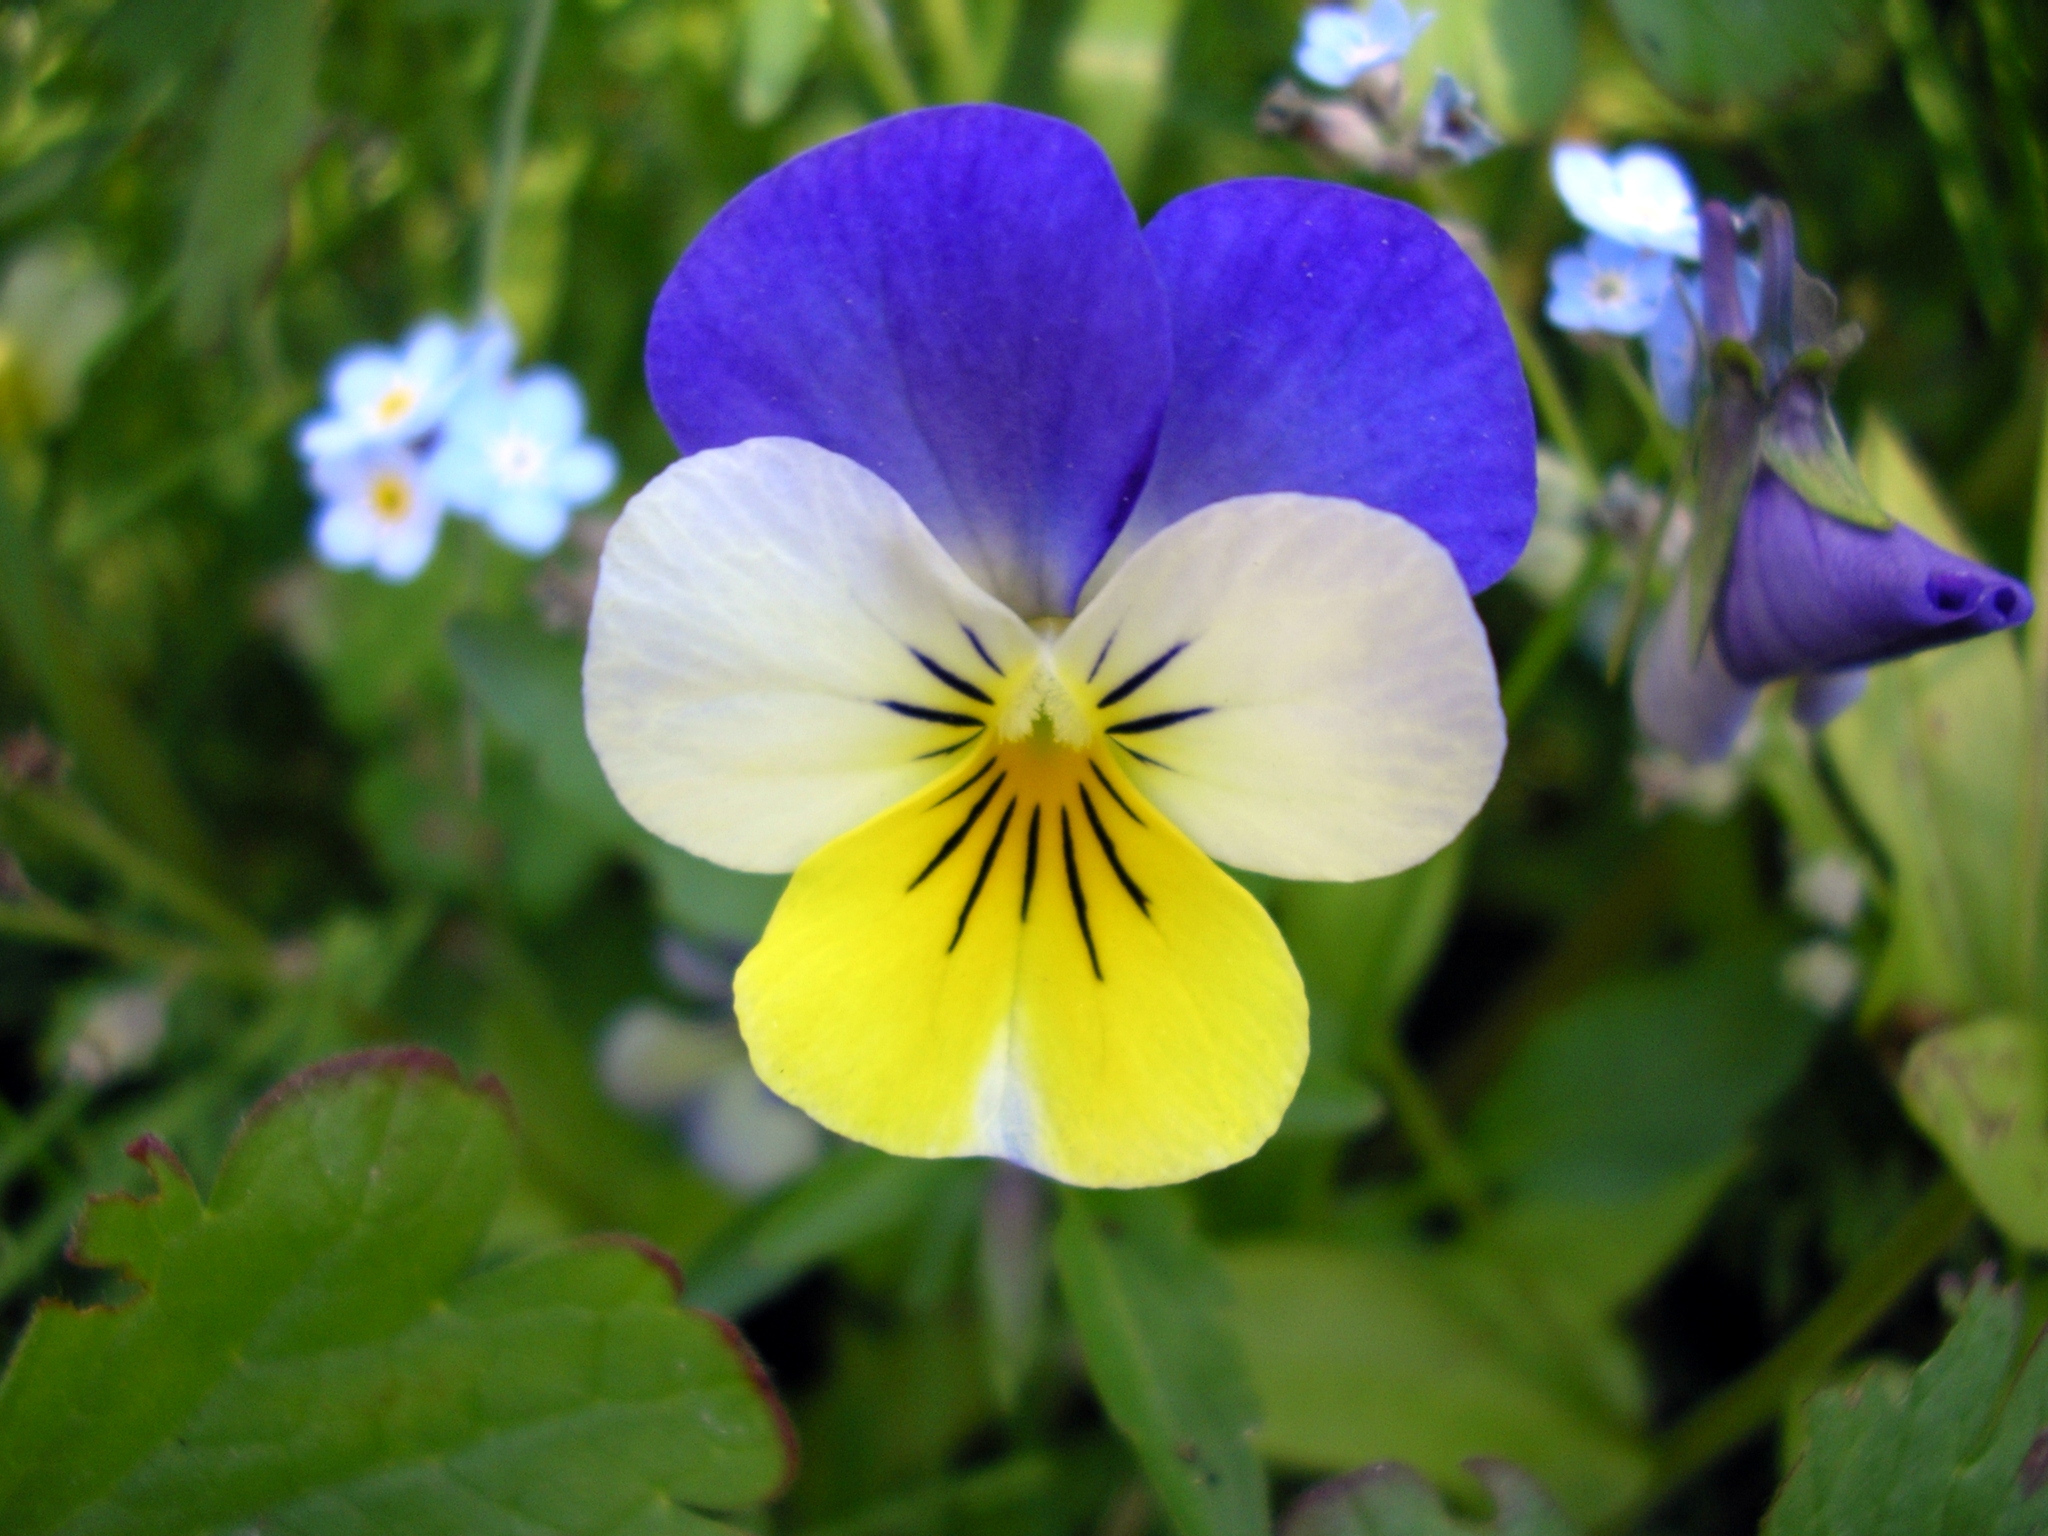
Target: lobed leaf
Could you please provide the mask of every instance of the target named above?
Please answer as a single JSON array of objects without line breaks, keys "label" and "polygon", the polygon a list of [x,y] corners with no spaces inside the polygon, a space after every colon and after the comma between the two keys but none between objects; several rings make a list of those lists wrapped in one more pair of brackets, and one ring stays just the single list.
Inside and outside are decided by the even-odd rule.
[{"label": "lobed leaf", "polygon": [[96,1201],[73,1238],[77,1262],[118,1270],[140,1289],[126,1304],[82,1310],[47,1301],[37,1311],[0,1386],[0,1501],[12,1536],[196,1536],[256,1525],[269,1536],[368,1536],[387,1531],[453,1536],[703,1533],[725,1528],[703,1512],[739,1511],[775,1495],[793,1469],[788,1424],[746,1347],[718,1320],[676,1305],[678,1278],[666,1257],[628,1240],[583,1242],[481,1273],[466,1273],[505,1196],[514,1152],[510,1108],[492,1082],[465,1084],[447,1058],[418,1049],[371,1052],[326,1062],[282,1083],[245,1119],[206,1202],[165,1145],[148,1137],[131,1149],[155,1177],[157,1194]]}]

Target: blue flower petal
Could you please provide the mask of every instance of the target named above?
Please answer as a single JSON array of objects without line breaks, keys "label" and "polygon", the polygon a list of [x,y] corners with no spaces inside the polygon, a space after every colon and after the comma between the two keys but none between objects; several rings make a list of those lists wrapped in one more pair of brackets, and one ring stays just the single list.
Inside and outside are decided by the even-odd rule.
[{"label": "blue flower petal", "polygon": [[541,490],[499,494],[490,509],[487,525],[501,542],[520,552],[536,556],[547,553],[558,544],[566,531],[570,517],[569,507],[561,497]]},{"label": "blue flower petal", "polygon": [[1758,689],[1731,676],[1710,635],[1702,652],[1695,657],[1690,638],[1690,587],[1681,577],[1635,660],[1630,693],[1639,725],[1650,739],[1697,763],[1717,761],[1728,755],[1754,707]]},{"label": "blue flower petal", "polygon": [[1117,549],[1121,554],[1178,517],[1231,496],[1280,491],[1348,497],[1407,518],[1445,546],[1473,590],[1489,585],[1514,565],[1535,517],[1534,426],[1529,398],[1510,334],[1489,284],[1441,226],[1412,206],[1355,189],[1307,181],[1252,178],[1209,186],[1168,203],[1145,233],[1172,305],[1175,378],[1154,469]]},{"label": "blue flower petal", "polygon": [[564,446],[577,440],[584,433],[584,407],[579,389],[567,374],[556,368],[537,368],[515,379],[507,412],[508,425],[549,446]]},{"label": "blue flower petal", "polygon": [[801,437],[858,461],[886,479],[976,580],[1025,616],[1064,613],[1117,529],[1150,461],[1173,365],[1165,303],[1131,210],[1102,151],[1080,131],[1049,118],[1000,106],[957,106],[902,114],[809,151],[766,175],[728,204],[688,249],[658,299],[649,333],[646,370],[657,409],[684,454],[771,434]]},{"label": "blue flower petal", "polygon": [[572,506],[579,506],[603,496],[611,487],[617,476],[617,458],[609,444],[596,440],[585,440],[573,444],[559,452],[551,463],[548,482],[551,489]]}]

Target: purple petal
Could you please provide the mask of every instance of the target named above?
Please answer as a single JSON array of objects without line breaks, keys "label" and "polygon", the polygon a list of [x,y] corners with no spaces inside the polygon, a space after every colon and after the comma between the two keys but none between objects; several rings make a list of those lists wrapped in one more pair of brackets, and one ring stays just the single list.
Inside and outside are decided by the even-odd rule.
[{"label": "purple petal", "polygon": [[1731,677],[1710,635],[1702,653],[1695,657],[1690,642],[1690,587],[1682,576],[1636,657],[1630,690],[1638,723],[1647,737],[1698,764],[1726,758],[1754,706],[1758,690]]},{"label": "purple petal", "polygon": [[1881,531],[1853,525],[1815,510],[1767,468],[1759,471],[1738,525],[1716,624],[1721,651],[1733,676],[1754,684],[1789,675],[1861,666],[2021,624],[2032,614],[2033,601],[2024,584],[1935,544],[1902,524]]},{"label": "purple petal", "polygon": [[1003,106],[963,106],[907,113],[814,149],[764,177],[727,205],[686,252],[657,301],[646,350],[649,384],[662,418],[684,454],[771,434],[804,438],[862,463],[892,484],[971,575],[1026,617],[1065,612],[1117,529],[1149,463],[1172,373],[1166,307],[1131,209],[1100,149],[1074,127]]},{"label": "purple petal", "polygon": [[1535,516],[1534,428],[1530,402],[1509,332],[1487,281],[1441,226],[1406,204],[1350,188],[1291,179],[1231,181],[1189,193],[1167,205],[1145,231],[1172,309],[1175,373],[1156,463],[1119,548],[1125,549],[1188,512],[1235,495],[1284,491],[1345,497],[1407,517],[1446,547],[1472,590],[1487,586],[1513,566]]},{"label": "purple petal", "polygon": [[1866,689],[1869,675],[1867,669],[1856,668],[1837,672],[1811,674],[1801,677],[1795,686],[1792,707],[1794,717],[1803,725],[1817,730],[1858,701]]}]

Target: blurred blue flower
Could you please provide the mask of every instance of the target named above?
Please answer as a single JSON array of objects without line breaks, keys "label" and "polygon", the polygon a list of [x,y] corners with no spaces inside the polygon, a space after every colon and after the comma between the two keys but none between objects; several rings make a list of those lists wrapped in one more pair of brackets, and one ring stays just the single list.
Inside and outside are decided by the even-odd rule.
[{"label": "blurred blue flower", "polygon": [[426,472],[433,487],[459,512],[482,519],[502,542],[527,554],[544,554],[560,541],[573,510],[607,492],[617,475],[616,457],[608,443],[584,437],[584,407],[574,381],[556,369],[537,369],[505,385],[469,391],[454,405]]},{"label": "blurred blue flower", "polygon": [[444,511],[445,501],[426,481],[418,455],[405,446],[381,446],[325,456],[314,461],[309,478],[322,503],[313,525],[313,542],[320,559],[331,567],[346,570],[368,568],[389,582],[409,581],[425,566],[435,547]]},{"label": "blurred blue flower", "polygon": [[1552,152],[1552,176],[1558,193],[1575,219],[1591,231],[1627,245],[1696,261],[1700,252],[1699,219],[1693,191],[1683,167],[1667,150],[1651,145],[1634,145],[1610,158],[1591,145],[1562,142]]},{"label": "blurred blue flower", "polygon": [[1418,138],[1420,147],[1450,156],[1458,165],[1468,165],[1499,148],[1502,141],[1496,130],[1478,113],[1476,97],[1448,72],[1439,68],[1422,108]]},{"label": "blurred blue flower", "polygon": [[[1664,301],[1644,338],[1654,390],[1662,413],[1675,427],[1688,427],[1694,410],[1699,327],[1703,315],[1701,282],[1695,274],[1683,273],[1666,291]],[[1753,260],[1740,256],[1735,267],[1741,304],[1749,325],[1755,326],[1761,290],[1761,270]]]},{"label": "blurred blue flower", "polygon": [[1581,248],[1558,251],[1550,263],[1551,290],[1545,311],[1552,324],[1569,331],[1600,331],[1618,335],[1638,335],[1654,321],[1672,284],[1674,265],[1669,255],[1628,246],[1596,233]]},{"label": "blurred blue flower", "polygon": [[1403,59],[1435,14],[1427,11],[1411,19],[1400,0],[1374,0],[1364,12],[1345,5],[1321,5],[1306,13],[1294,63],[1303,75],[1329,88],[1343,89],[1374,68]]},{"label": "blurred blue flower", "polygon": [[344,351],[331,369],[327,384],[327,409],[303,422],[296,446],[309,463],[373,447],[406,443],[432,431],[471,375],[474,348],[452,321],[436,316],[417,324],[399,347],[363,346]]}]

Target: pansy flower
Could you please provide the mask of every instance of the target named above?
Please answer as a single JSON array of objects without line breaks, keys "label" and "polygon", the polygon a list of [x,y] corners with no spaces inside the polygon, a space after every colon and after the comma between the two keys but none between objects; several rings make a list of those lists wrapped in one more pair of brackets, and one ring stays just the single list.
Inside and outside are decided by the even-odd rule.
[{"label": "pansy flower", "polygon": [[574,382],[557,369],[537,369],[509,383],[469,391],[454,405],[426,472],[454,510],[482,519],[503,543],[526,554],[544,554],[559,544],[574,509],[606,493],[616,476],[616,457],[608,444],[586,437],[583,402]]},{"label": "pansy flower", "polygon": [[1344,89],[1375,68],[1401,61],[1433,19],[1432,11],[1411,17],[1400,0],[1373,0],[1364,11],[1348,5],[1319,5],[1306,13],[1295,55],[1296,67],[1308,78],[1333,89]]},{"label": "pansy flower", "polygon": [[1699,762],[1727,754],[1763,685],[1782,678],[1800,680],[1794,704],[1802,721],[1817,726],[1853,701],[1861,689],[1860,668],[2017,625],[2032,615],[2033,599],[2023,584],[1896,523],[1875,504],[1849,459],[1827,395],[1834,372],[1856,343],[1854,327],[1836,327],[1834,294],[1796,264],[1790,216],[1782,204],[1760,199],[1753,217],[1759,235],[1759,294],[1752,312],[1743,293],[1734,216],[1722,203],[1708,203],[1703,220],[1701,336],[1715,369],[1694,430],[1699,471],[1699,524],[1689,565],[1638,657],[1632,686],[1637,715],[1649,736]]},{"label": "pansy flower", "polygon": [[1673,258],[1660,252],[1638,249],[1596,233],[1581,248],[1559,251],[1550,262],[1551,291],[1546,302],[1546,316],[1561,329],[1635,336],[1649,329],[1672,288]]},{"label": "pansy flower", "polygon": [[308,475],[321,503],[311,532],[315,549],[324,563],[339,569],[370,569],[387,581],[407,581],[423,569],[434,551],[446,502],[427,481],[418,458],[408,447],[380,447],[316,459]]},{"label": "pansy flower", "polygon": [[1297,879],[1360,880],[1411,866],[1452,839],[1490,792],[1505,743],[1495,673],[1469,594],[1512,566],[1534,517],[1534,423],[1511,341],[1487,283],[1437,224],[1411,207],[1338,185],[1267,179],[1223,183],[1178,198],[1141,229],[1100,149],[1071,126],[1006,107],[957,107],[903,115],[805,153],[742,192],[687,250],[657,302],[647,342],[649,387],[684,457],[633,498],[605,546],[585,663],[586,727],[615,792],[642,824],[706,859],[794,877],[735,982],[736,1019],[763,1082],[829,1129],[906,1156],[993,1154],[1082,1185],[1179,1181],[1249,1155],[1277,1126],[1307,1058],[1306,998],[1284,943],[1264,909],[1215,862]]},{"label": "pansy flower", "polygon": [[298,440],[299,451],[308,462],[415,439],[434,428],[470,376],[475,349],[453,322],[439,316],[419,323],[397,348],[369,345],[352,348],[337,359],[328,376],[326,410],[303,423]]},{"label": "pansy flower", "polygon": [[1635,145],[1610,157],[1591,145],[1563,142],[1553,150],[1551,171],[1555,187],[1574,218],[1587,229],[1625,245],[1696,261],[1700,253],[1699,221],[1692,187],[1681,164],[1667,151],[1651,145]]}]

